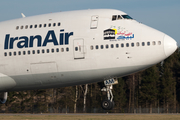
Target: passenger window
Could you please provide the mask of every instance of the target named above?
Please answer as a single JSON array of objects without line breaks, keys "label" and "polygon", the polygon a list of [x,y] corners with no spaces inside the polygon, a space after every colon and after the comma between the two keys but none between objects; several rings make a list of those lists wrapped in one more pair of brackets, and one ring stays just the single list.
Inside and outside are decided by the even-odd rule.
[{"label": "passenger window", "polygon": [[48,26],[51,27],[51,23],[50,22]]},{"label": "passenger window", "polygon": [[9,56],[13,55],[11,54],[13,53],[9,52]]},{"label": "passenger window", "polygon": [[145,46],[145,42],[142,42],[142,46]]},{"label": "passenger window", "polygon": [[156,42],[154,41],[151,43],[154,45],[156,45]]},{"label": "passenger window", "polygon": [[20,52],[19,50],[18,55],[21,55],[21,51]]},{"label": "passenger window", "polygon": [[68,46],[66,49],[67,53],[69,50]]},{"label": "passenger window", "polygon": [[122,42],[121,47],[124,47],[124,44]]},{"label": "passenger window", "polygon": [[126,43],[126,47],[129,47],[129,43]]},{"label": "passenger window", "polygon": [[93,46],[91,46],[90,49],[93,50]]},{"label": "passenger window", "polygon": [[25,29],[28,29],[28,25],[27,26],[26,24]]},{"label": "passenger window", "polygon": [[134,43],[131,43],[131,46],[134,47]]},{"label": "passenger window", "polygon": [[45,51],[46,50],[42,49],[42,53],[45,53]]},{"label": "passenger window", "polygon": [[78,47],[75,47],[75,51],[78,51]]},{"label": "passenger window", "polygon": [[44,24],[44,27],[46,27],[46,24]]},{"label": "passenger window", "polygon": [[54,53],[54,49],[51,49],[51,52]]},{"label": "passenger window", "polygon": [[58,23],[58,27],[59,26],[62,24]]},{"label": "passenger window", "polygon": [[147,45],[150,46],[150,42],[147,42]]},{"label": "passenger window", "polygon": [[100,46],[96,45],[96,49],[99,49],[99,47]]},{"label": "passenger window", "polygon": [[32,53],[35,54],[35,50],[33,50]]},{"label": "passenger window", "polygon": [[61,52],[64,52],[64,48],[61,48]]},{"label": "passenger window", "polygon": [[5,51],[4,56],[7,56],[7,53]]},{"label": "passenger window", "polygon": [[43,27],[42,26],[42,24],[39,24],[39,28]]},{"label": "passenger window", "polygon": [[37,25],[33,26],[36,28],[37,28]]},{"label": "passenger window", "polygon": [[161,45],[161,41],[158,41],[158,45]]},{"label": "passenger window", "polygon": [[116,20],[117,19],[117,15],[113,15],[112,17],[112,21]]},{"label": "passenger window", "polygon": [[57,47],[56,52],[59,52],[59,48],[58,49]]},{"label": "passenger window", "polygon": [[14,56],[16,56],[16,52],[14,52]]},{"label": "passenger window", "polygon": [[33,25],[30,25],[30,29],[32,29]]},{"label": "passenger window", "polygon": [[17,26],[16,29],[17,31],[19,28],[19,26]]},{"label": "passenger window", "polygon": [[106,45],[106,49],[110,48],[109,47],[109,45]]},{"label": "passenger window", "polygon": [[115,45],[111,44],[111,48],[114,48],[114,46]]},{"label": "passenger window", "polygon": [[26,51],[23,51],[23,55],[26,55]]},{"label": "passenger window", "polygon": [[116,44],[116,48],[119,48],[119,44]]},{"label": "passenger window", "polygon": [[47,49],[47,53],[49,53],[49,49]]},{"label": "passenger window", "polygon": [[105,48],[103,47],[105,46],[101,45],[101,49]]},{"label": "passenger window", "polygon": [[40,54],[40,50],[37,50],[37,54]]},{"label": "passenger window", "polygon": [[30,51],[28,51],[28,54],[30,54]]},{"label": "passenger window", "polygon": [[56,25],[56,23],[53,23],[54,28]]},{"label": "passenger window", "polygon": [[23,26],[21,26],[21,29],[23,29]]},{"label": "passenger window", "polygon": [[138,41],[136,44],[136,46],[139,46],[140,45]]}]

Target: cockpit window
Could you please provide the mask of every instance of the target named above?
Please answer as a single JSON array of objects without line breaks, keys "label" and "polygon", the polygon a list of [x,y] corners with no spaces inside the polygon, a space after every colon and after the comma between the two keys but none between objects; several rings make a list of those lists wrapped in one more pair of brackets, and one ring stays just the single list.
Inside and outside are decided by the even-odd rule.
[{"label": "cockpit window", "polygon": [[128,15],[123,15],[121,16],[125,19],[134,19],[132,18]]},{"label": "cockpit window", "polygon": [[134,19],[132,18],[128,15],[113,15],[112,17],[112,21],[123,19]]},{"label": "cockpit window", "polygon": [[112,21],[116,20],[117,16],[118,15],[113,15],[112,17]]},{"label": "cockpit window", "polygon": [[119,20],[120,19],[122,19],[122,18],[119,14],[117,19]]}]

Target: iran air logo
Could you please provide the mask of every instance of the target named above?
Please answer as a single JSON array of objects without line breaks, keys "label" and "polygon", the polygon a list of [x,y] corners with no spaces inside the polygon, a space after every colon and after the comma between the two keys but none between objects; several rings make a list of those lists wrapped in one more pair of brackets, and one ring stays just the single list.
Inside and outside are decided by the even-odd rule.
[{"label": "iran air logo", "polygon": [[25,36],[27,35],[19,36],[11,36],[10,34],[6,34],[5,39],[4,45],[4,49],[13,49],[14,47],[21,48],[29,48],[34,47],[34,42],[37,47],[43,47],[48,45],[46,44],[53,44],[54,46],[59,45],[68,45],[69,43],[69,39],[72,35],[73,37],[74,32],[65,32],[65,30],[63,29],[61,29],[59,34],[57,35],[56,35],[54,30],[50,30],[46,33],[44,37],[41,35],[35,35]]}]

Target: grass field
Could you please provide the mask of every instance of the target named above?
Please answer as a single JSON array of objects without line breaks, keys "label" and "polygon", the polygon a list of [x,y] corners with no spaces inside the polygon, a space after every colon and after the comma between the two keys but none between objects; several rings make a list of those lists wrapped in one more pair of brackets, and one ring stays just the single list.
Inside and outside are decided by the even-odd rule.
[{"label": "grass field", "polygon": [[11,114],[7,115],[9,114],[3,115],[5,114],[0,114],[0,120],[180,120],[180,115],[176,114],[172,115],[173,114],[144,114],[146,115],[140,114],[133,115],[131,114],[119,114],[121,115],[116,114],[106,115],[107,114],[101,115],[90,114],[86,115],[67,115],[63,114],[59,115],[32,115],[28,114],[22,115],[18,115],[14,114],[14,115]]}]

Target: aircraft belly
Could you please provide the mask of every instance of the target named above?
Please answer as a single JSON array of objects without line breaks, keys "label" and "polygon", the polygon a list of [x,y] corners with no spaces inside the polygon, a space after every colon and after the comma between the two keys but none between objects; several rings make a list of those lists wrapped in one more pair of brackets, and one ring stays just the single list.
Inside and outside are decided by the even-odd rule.
[{"label": "aircraft belly", "polygon": [[103,81],[104,79],[108,79],[114,77],[120,77],[142,70],[151,66],[153,65],[144,65],[142,66],[137,66],[123,67],[109,68],[103,69],[99,69],[80,71],[71,71],[65,72],[49,73],[37,74],[34,76],[30,75],[18,76],[11,76],[15,81],[16,82],[16,86],[12,89],[8,91],[21,90],[40,89],[51,88],[58,87],[56,88],[70,86],[74,85],[85,84],[90,83]]}]

